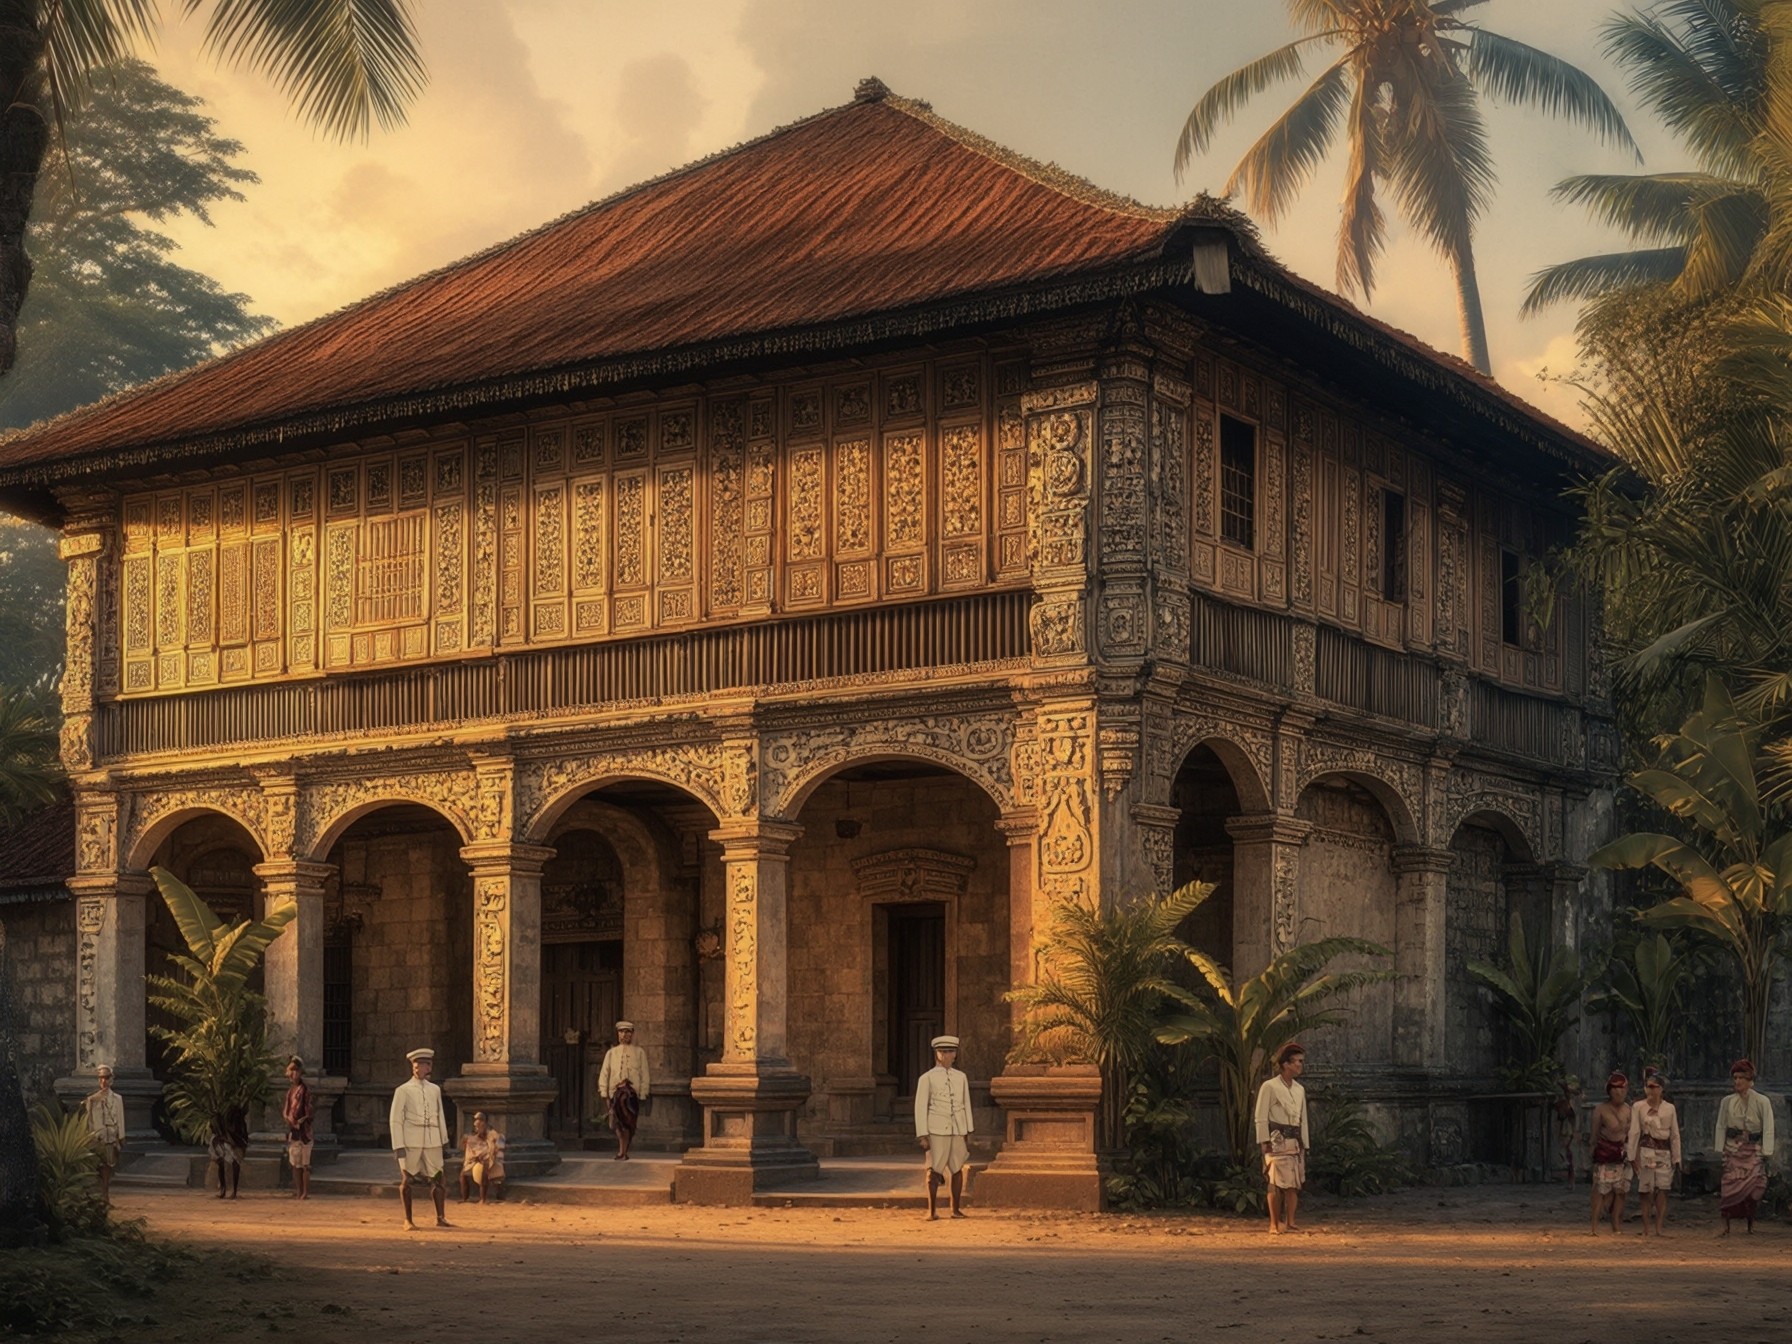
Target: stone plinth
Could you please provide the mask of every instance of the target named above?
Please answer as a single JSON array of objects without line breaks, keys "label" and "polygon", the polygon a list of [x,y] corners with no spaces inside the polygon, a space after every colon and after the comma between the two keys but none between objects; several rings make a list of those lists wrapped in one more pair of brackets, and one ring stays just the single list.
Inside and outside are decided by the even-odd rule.
[{"label": "stone plinth", "polygon": [[1096,1122],[1102,1094],[1101,1078],[1093,1067],[1043,1067],[1015,1066],[990,1081],[991,1096],[1005,1113],[1005,1144],[990,1166],[976,1178],[975,1199],[983,1207],[1027,1207],[1098,1211],[1104,1207],[1107,1170],[1096,1149]]},{"label": "stone plinth", "polygon": [[710,1073],[691,1082],[692,1097],[703,1107],[703,1144],[687,1152],[674,1174],[673,1194],[678,1202],[729,1205],[748,1205],[755,1191],[793,1181],[812,1180],[819,1176],[818,1158],[796,1138],[797,1113],[810,1097],[810,1079],[793,1072],[759,1073],[747,1068],[732,1073],[724,1066],[712,1066]]},{"label": "stone plinth", "polygon": [[559,1152],[546,1136],[546,1111],[558,1096],[557,1086],[543,1065],[492,1065],[468,1064],[462,1075],[443,1084],[444,1093],[456,1103],[460,1128],[451,1137],[451,1155],[458,1157],[461,1133],[471,1126],[474,1111],[483,1111],[490,1127],[505,1135],[505,1163],[507,1178],[543,1175],[559,1164]]}]

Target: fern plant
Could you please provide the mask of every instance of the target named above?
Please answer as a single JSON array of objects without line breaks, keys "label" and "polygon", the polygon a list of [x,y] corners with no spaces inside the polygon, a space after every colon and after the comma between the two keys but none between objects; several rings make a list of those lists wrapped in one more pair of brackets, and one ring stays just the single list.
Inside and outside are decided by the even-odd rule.
[{"label": "fern plant", "polygon": [[1411,1163],[1397,1145],[1383,1145],[1360,1101],[1329,1088],[1315,1093],[1311,1101],[1314,1120],[1313,1154],[1306,1173],[1316,1185],[1347,1198],[1386,1193],[1412,1184],[1415,1178]]},{"label": "fern plant", "polygon": [[1517,1090],[1554,1091],[1562,1073],[1556,1054],[1560,1040],[1578,1016],[1582,996],[1604,967],[1584,965],[1574,950],[1564,946],[1532,945],[1520,916],[1514,912],[1509,923],[1508,964],[1503,967],[1477,961],[1465,965],[1470,974],[1495,991],[1514,1036],[1508,1083]]},{"label": "fern plant", "polygon": [[206,1139],[213,1119],[239,1107],[246,1109],[263,1101],[278,1061],[268,1046],[266,999],[248,988],[248,978],[268,948],[298,911],[291,901],[269,909],[261,920],[243,920],[227,926],[189,887],[159,866],[150,871],[189,951],[170,958],[177,974],[148,976],[149,1002],[169,1015],[174,1026],[153,1026],[151,1030],[171,1047],[171,1078],[163,1092],[171,1125],[189,1143]]},{"label": "fern plant", "polygon": [[64,1113],[46,1103],[38,1106],[33,1114],[31,1129],[38,1166],[40,1190],[52,1237],[60,1239],[71,1234],[98,1232],[106,1226],[108,1211],[98,1183],[98,1163],[92,1130],[84,1112]]}]

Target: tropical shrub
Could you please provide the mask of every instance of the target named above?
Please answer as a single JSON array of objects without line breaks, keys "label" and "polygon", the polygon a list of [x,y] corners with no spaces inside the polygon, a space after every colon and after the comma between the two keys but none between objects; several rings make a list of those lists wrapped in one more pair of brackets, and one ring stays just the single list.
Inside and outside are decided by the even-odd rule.
[{"label": "tropical shrub", "polygon": [[1534,949],[1520,916],[1514,912],[1509,923],[1508,964],[1502,968],[1483,962],[1471,962],[1465,967],[1471,975],[1494,990],[1513,1033],[1513,1051],[1503,1080],[1517,1091],[1555,1091],[1564,1073],[1556,1055],[1561,1038],[1578,1018],[1582,997],[1600,970],[1588,967],[1573,949],[1559,945],[1551,947],[1538,940]]},{"label": "tropical shrub", "polygon": [[1331,1088],[1315,1090],[1310,1099],[1313,1150],[1306,1169],[1310,1183],[1346,1198],[1387,1193],[1411,1185],[1416,1178],[1411,1164],[1398,1145],[1383,1145],[1360,1102]]},{"label": "tropical shrub", "polygon": [[1621,1012],[1630,1022],[1637,1036],[1643,1065],[1667,1066],[1670,1044],[1684,1029],[1683,1016],[1687,991],[1693,977],[1694,961],[1679,939],[1659,932],[1639,935],[1608,962],[1605,986],[1587,999],[1589,1009]]},{"label": "tropical shrub", "polygon": [[1107,1182],[1110,1204],[1117,1209],[1179,1207],[1209,1202],[1204,1172],[1213,1164],[1196,1140],[1197,1107],[1192,1097],[1196,1084],[1196,1062],[1189,1052],[1157,1048],[1134,1081],[1122,1115],[1126,1150],[1116,1157],[1115,1173]]},{"label": "tropical shrub", "polygon": [[46,1103],[38,1105],[32,1121],[32,1135],[38,1162],[40,1188],[52,1236],[59,1239],[72,1234],[98,1232],[105,1228],[109,1212],[99,1187],[97,1155],[93,1147],[93,1134],[84,1112],[66,1113]]}]

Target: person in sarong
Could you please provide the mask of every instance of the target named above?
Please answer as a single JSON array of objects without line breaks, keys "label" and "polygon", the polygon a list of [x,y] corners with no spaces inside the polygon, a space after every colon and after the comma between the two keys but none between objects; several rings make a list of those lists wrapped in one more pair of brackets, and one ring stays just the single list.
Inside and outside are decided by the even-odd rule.
[{"label": "person in sarong", "polygon": [[1645,1101],[1632,1106],[1626,1155],[1637,1177],[1643,1224],[1642,1235],[1662,1235],[1669,1192],[1676,1172],[1682,1164],[1682,1139],[1675,1106],[1664,1099],[1665,1078],[1659,1069],[1646,1068],[1644,1083]]},{"label": "person in sarong", "polygon": [[1305,1091],[1298,1079],[1304,1070],[1304,1048],[1296,1041],[1284,1045],[1274,1057],[1278,1072],[1263,1083],[1256,1098],[1255,1117],[1256,1140],[1263,1156],[1268,1186],[1268,1212],[1272,1234],[1297,1231],[1296,1217],[1310,1143]]},{"label": "person in sarong", "polygon": [[1752,1233],[1756,1209],[1767,1188],[1767,1161],[1773,1154],[1775,1141],[1773,1109],[1766,1097],[1754,1090],[1755,1068],[1749,1059],[1740,1059],[1731,1068],[1733,1092],[1719,1104],[1713,1146],[1723,1153],[1719,1211],[1724,1223],[1722,1236],[1730,1233],[1732,1220],[1744,1219],[1747,1231]]},{"label": "person in sarong", "polygon": [[84,1099],[83,1106],[91,1135],[91,1144],[96,1157],[103,1201],[109,1205],[109,1189],[112,1176],[118,1165],[125,1134],[125,1116],[122,1098],[113,1088],[114,1071],[109,1064],[101,1064],[96,1071],[98,1089]]},{"label": "person in sarong", "polygon": [[237,1198],[242,1167],[249,1141],[246,1110],[241,1106],[234,1106],[211,1118],[208,1158],[216,1167],[219,1186],[218,1199]]},{"label": "person in sarong", "polygon": [[282,1113],[287,1129],[287,1154],[293,1177],[293,1197],[302,1200],[308,1198],[312,1156],[314,1147],[314,1105],[309,1087],[304,1080],[303,1060],[293,1055],[284,1070],[290,1085],[283,1101]]},{"label": "person in sarong", "polygon": [[598,1093],[606,1100],[610,1123],[617,1136],[618,1149],[614,1160],[629,1160],[629,1153],[638,1125],[642,1105],[650,1096],[650,1075],[645,1049],[635,1044],[635,1028],[632,1022],[620,1019],[616,1025],[618,1043],[607,1051],[600,1070]]},{"label": "person in sarong", "polygon": [[1592,1176],[1591,1233],[1597,1234],[1601,1218],[1608,1216],[1613,1233],[1620,1231],[1632,1173],[1626,1154],[1631,1121],[1628,1078],[1620,1071],[1614,1071],[1606,1080],[1607,1099],[1595,1109],[1590,1126]]},{"label": "person in sarong", "polygon": [[429,1080],[435,1052],[423,1047],[407,1053],[412,1077],[395,1089],[389,1120],[392,1147],[401,1172],[400,1191],[405,1230],[416,1231],[413,1215],[413,1183],[420,1180],[429,1184],[438,1228],[451,1227],[445,1216],[444,1151],[449,1133],[439,1086]]},{"label": "person in sarong", "polygon": [[480,1192],[478,1202],[483,1205],[500,1194],[504,1173],[504,1135],[490,1127],[484,1112],[474,1112],[472,1129],[463,1135],[463,1159],[459,1177],[460,1201],[466,1203],[470,1196],[470,1185],[477,1186]]},{"label": "person in sarong", "polygon": [[955,1035],[939,1035],[931,1040],[936,1066],[919,1076],[915,1093],[915,1120],[919,1145],[926,1153],[925,1179],[929,1220],[937,1219],[937,1199],[940,1186],[949,1182],[950,1213],[953,1218],[965,1218],[962,1205],[964,1193],[964,1170],[968,1157],[968,1138],[974,1129],[967,1075],[955,1067],[960,1041]]}]

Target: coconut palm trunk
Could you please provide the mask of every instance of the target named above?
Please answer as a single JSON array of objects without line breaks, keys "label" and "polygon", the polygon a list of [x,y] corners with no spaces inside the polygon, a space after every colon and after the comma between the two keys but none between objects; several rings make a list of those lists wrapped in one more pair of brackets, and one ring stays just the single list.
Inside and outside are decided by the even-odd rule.
[{"label": "coconut palm trunk", "polygon": [[1456,284],[1459,322],[1464,356],[1481,374],[1492,376],[1487,333],[1475,262],[1471,246],[1456,249],[1450,260]]},{"label": "coconut palm trunk", "polygon": [[49,128],[40,103],[40,74],[44,40],[38,17],[38,0],[0,0],[0,376],[15,363],[17,322],[33,270],[24,243],[37,177],[49,145]]}]

